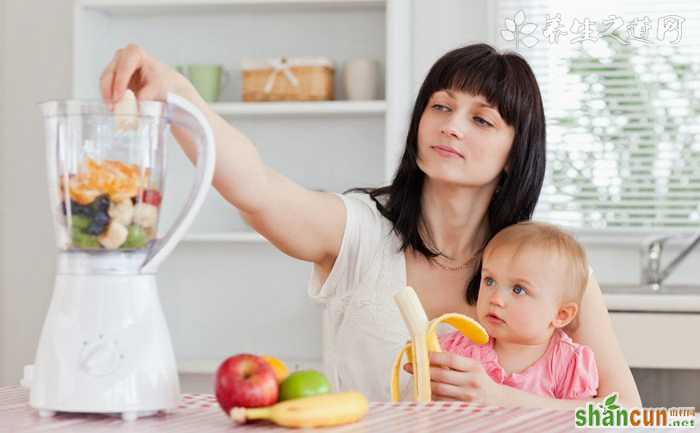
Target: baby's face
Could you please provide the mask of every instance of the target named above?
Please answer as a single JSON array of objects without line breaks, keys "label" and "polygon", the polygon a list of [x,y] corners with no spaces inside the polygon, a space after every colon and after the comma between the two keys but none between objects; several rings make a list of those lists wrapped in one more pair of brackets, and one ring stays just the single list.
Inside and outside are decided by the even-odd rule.
[{"label": "baby's face", "polygon": [[534,344],[547,342],[553,330],[552,324],[563,301],[562,296],[570,281],[564,274],[564,261],[555,254],[544,252],[541,248],[525,247],[516,248],[508,245],[500,245],[492,250],[487,250],[484,259],[477,305],[477,318],[490,335],[498,340],[524,344]]}]

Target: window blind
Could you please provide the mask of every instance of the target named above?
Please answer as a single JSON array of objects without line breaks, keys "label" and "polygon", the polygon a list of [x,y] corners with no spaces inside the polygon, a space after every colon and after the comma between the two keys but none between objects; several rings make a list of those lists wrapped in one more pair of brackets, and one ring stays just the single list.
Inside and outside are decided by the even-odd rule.
[{"label": "window blind", "polygon": [[681,1],[619,0],[614,2],[593,0],[580,4],[569,1],[525,0],[498,0],[494,3],[495,39],[497,48],[515,50],[526,58],[533,68],[542,92],[547,122],[548,167],[542,194],[535,213],[536,218],[575,228],[679,228],[700,228],[700,1]]}]

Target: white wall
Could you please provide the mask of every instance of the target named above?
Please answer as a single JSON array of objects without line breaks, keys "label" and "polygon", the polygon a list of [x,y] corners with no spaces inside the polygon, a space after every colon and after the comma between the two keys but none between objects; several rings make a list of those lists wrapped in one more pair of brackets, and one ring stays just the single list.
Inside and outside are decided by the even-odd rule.
[{"label": "white wall", "polygon": [[487,18],[489,14],[488,7],[488,0],[442,0],[438,1],[424,0],[414,0],[414,19],[416,32],[413,37],[414,48],[413,53],[414,66],[413,70],[414,94],[418,90],[431,65],[443,54],[448,50],[471,43],[480,42],[488,42]]},{"label": "white wall", "polygon": [[2,126],[0,130],[0,196],[4,200],[0,217],[0,323],[0,385],[16,384],[24,364],[31,362],[47,307],[52,287],[55,248],[53,230],[48,212],[48,199],[45,174],[43,126],[37,103],[50,98],[64,98],[70,96],[71,70],[71,44],[72,0],[4,0],[4,15],[0,29],[5,46],[0,62],[2,68],[0,89],[2,109]]}]

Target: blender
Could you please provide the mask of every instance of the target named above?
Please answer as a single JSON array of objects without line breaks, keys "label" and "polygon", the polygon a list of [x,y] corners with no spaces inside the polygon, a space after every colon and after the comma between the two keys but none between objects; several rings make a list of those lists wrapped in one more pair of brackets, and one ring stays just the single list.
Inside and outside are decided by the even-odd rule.
[{"label": "blender", "polygon": [[[215,158],[213,133],[203,114],[188,101],[174,94],[168,94],[165,102],[140,101],[132,114],[109,110],[102,102],[73,100],[51,101],[40,104],[45,124],[49,191],[58,251],[54,291],[41,334],[34,364],[25,367],[24,385],[30,387],[30,405],[38,410],[41,416],[50,416],[58,412],[72,412],[113,414],[129,420],[173,409],[179,402],[179,380],[169,332],[160,303],[156,282],[156,270],[185,234],[201,206],[212,181]],[[166,139],[170,134],[196,143],[197,152],[195,181],[185,205],[163,237],[157,234],[166,170]]]}]

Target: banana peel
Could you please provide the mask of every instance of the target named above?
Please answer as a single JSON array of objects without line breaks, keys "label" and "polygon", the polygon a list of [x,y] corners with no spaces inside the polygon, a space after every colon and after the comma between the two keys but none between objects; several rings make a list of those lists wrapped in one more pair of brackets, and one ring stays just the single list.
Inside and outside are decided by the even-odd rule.
[{"label": "banana peel", "polygon": [[441,352],[437,331],[437,326],[443,323],[450,325],[466,337],[477,344],[486,344],[489,339],[487,332],[478,322],[462,314],[450,313],[442,315],[428,322],[422,306],[412,287],[407,287],[395,296],[395,300],[407,325],[412,336],[411,341],[402,348],[395,358],[392,369],[391,386],[391,401],[400,401],[399,378],[404,355],[412,365],[414,374],[414,400],[421,402],[431,401],[430,375],[428,355],[428,351]]}]

